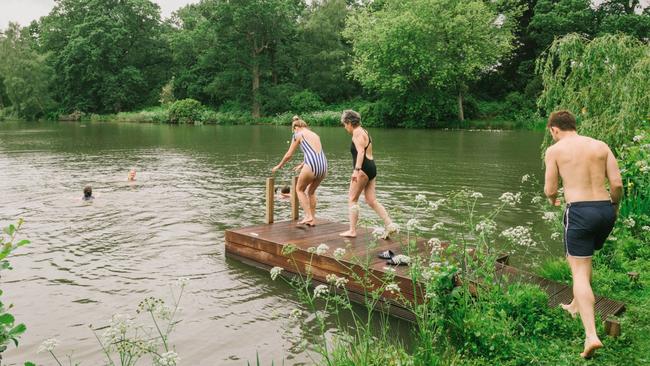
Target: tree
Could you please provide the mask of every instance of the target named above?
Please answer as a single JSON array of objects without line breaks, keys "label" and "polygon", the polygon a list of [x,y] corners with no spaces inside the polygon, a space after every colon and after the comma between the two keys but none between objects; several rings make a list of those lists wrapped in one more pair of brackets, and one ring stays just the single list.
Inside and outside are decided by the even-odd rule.
[{"label": "tree", "polygon": [[650,114],[650,46],[628,35],[605,35],[591,40],[576,34],[571,34],[555,41],[539,61],[537,68],[543,79],[544,90],[538,102],[539,106],[548,112],[561,108],[580,113],[579,129],[582,133],[605,141],[615,147],[630,141],[637,130],[648,129],[645,121]]},{"label": "tree", "polygon": [[[245,101],[251,104],[251,112],[254,117],[260,117],[262,93],[267,82],[272,85],[280,84],[293,55],[290,46],[295,43],[297,19],[303,7],[303,2],[299,0],[205,0],[195,6],[188,7],[176,14],[182,28],[173,37],[174,58],[177,62],[190,66],[176,75],[176,85],[180,97],[191,97],[213,105],[229,100]],[[181,49],[189,50],[190,56],[180,54]]]},{"label": "tree", "polygon": [[355,56],[351,73],[364,87],[400,97],[435,90],[452,92],[457,95],[459,121],[464,119],[463,98],[468,82],[474,80],[487,70],[496,66],[512,49],[512,31],[506,18],[498,16],[496,12],[481,1],[428,0],[398,1],[385,1],[384,6],[376,12],[362,11],[352,18],[346,34],[352,41]]},{"label": "tree", "polygon": [[298,78],[298,84],[305,88],[313,91],[320,95],[326,102],[340,101],[360,92],[360,86],[354,80],[350,80],[347,74],[350,70],[350,62],[352,55],[352,47],[343,37],[342,33],[345,28],[348,7],[345,0],[324,0],[312,2],[305,15],[306,21],[300,23],[300,29],[299,44],[297,48]]},{"label": "tree", "polygon": [[65,109],[104,113],[126,110],[154,103],[157,99],[160,88],[169,78],[168,68],[169,54],[163,34],[158,6],[148,0],[58,0],[51,13],[34,26],[42,51],[50,53],[49,60],[56,72],[56,83],[60,101]]},{"label": "tree", "polygon": [[45,61],[45,57],[37,53],[32,47],[32,43],[27,30],[22,28],[16,23],[10,23],[6,31],[0,34],[0,77],[3,81],[4,90],[11,105],[13,112],[20,117],[28,119],[40,118],[55,107],[51,95],[50,87],[52,78],[52,71]]}]

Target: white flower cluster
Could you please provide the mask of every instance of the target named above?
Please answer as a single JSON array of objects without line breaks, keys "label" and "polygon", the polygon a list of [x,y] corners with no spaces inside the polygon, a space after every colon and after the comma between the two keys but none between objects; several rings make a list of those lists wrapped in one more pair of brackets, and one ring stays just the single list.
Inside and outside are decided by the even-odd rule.
[{"label": "white flower cluster", "polygon": [[396,264],[408,264],[411,262],[411,258],[408,256],[401,254],[399,254],[392,257],[392,261]]},{"label": "white flower cluster", "polygon": [[386,228],[388,234],[391,235],[389,234],[399,233],[400,229],[399,225],[395,223],[390,223]]},{"label": "white flower cluster", "polygon": [[524,174],[526,175],[522,176],[521,181],[521,183],[524,183],[528,181],[530,177],[529,174]]},{"label": "white flower cluster", "polygon": [[324,285],[319,285],[314,288],[314,297],[318,298],[319,297],[323,297],[323,296],[328,294],[329,292],[328,286]]},{"label": "white flower cluster", "polygon": [[514,206],[518,203],[520,202],[522,194],[523,193],[519,192],[516,194],[514,194],[510,192],[505,192],[500,196],[499,200],[504,203],[510,206]]},{"label": "white flower cluster", "polygon": [[542,215],[543,220],[550,223],[551,222],[556,221],[557,217],[557,214],[554,212],[544,212],[543,217]]},{"label": "white flower cluster", "polygon": [[177,286],[183,288],[187,286],[189,282],[189,278],[187,277],[179,277],[176,282]]},{"label": "white flower cluster", "polygon": [[635,142],[639,142],[644,139],[645,136],[643,134],[641,135],[636,135],[633,137],[633,141]]},{"label": "white flower cluster", "polygon": [[176,366],[180,360],[180,358],[177,353],[173,351],[169,351],[160,355],[160,357],[155,360],[155,362],[156,366]]},{"label": "white flower cluster", "polygon": [[628,228],[633,228],[636,224],[633,218],[629,217],[623,221],[623,225]]},{"label": "white flower cluster", "polygon": [[284,268],[276,266],[270,270],[270,275],[272,280],[274,280],[280,275]]},{"label": "white flower cluster", "polygon": [[382,227],[377,227],[373,229],[372,234],[375,239],[383,239],[387,237],[386,229]]},{"label": "white flower cluster", "polygon": [[394,293],[400,292],[400,290],[399,286],[395,283],[389,283],[385,288],[385,290],[390,292],[392,294],[396,294]]},{"label": "white flower cluster", "polygon": [[562,234],[558,232],[555,232],[551,234],[551,239],[554,240],[560,240],[562,236]]},{"label": "white flower cluster", "polygon": [[318,255],[322,255],[326,253],[329,249],[329,248],[330,247],[325,244],[320,244],[316,249],[316,254]]},{"label": "white flower cluster", "polygon": [[50,338],[42,342],[37,351],[37,353],[47,352],[51,352],[59,345],[59,341],[54,338]]},{"label": "white flower cluster", "polygon": [[114,314],[108,327],[103,333],[104,343],[110,346],[115,344],[126,337],[127,332],[135,326],[132,320],[128,315],[122,314]]},{"label": "white flower cluster", "polygon": [[427,201],[426,198],[427,197],[423,194],[417,194],[415,197],[415,201],[419,203],[423,203]]},{"label": "white flower cluster", "polygon": [[649,166],[647,161],[643,160],[640,160],[635,163],[639,169],[642,173],[646,173],[646,172],[650,171],[650,166]]},{"label": "white flower cluster", "polygon": [[346,252],[347,251],[343,248],[338,248],[334,251],[333,255],[335,259],[340,260],[343,258]]},{"label": "white flower cluster", "polygon": [[440,199],[436,201],[430,201],[429,204],[429,209],[433,211],[434,211],[438,210],[440,206],[444,204],[446,200],[444,199]]},{"label": "white flower cluster", "polygon": [[532,198],[531,201],[532,204],[538,204],[542,202],[543,198],[540,196],[536,196]]},{"label": "white flower cluster", "polygon": [[515,226],[517,227],[512,227],[505,230],[500,234],[504,237],[514,243],[526,247],[532,247],[536,246],[536,242],[532,239],[530,229],[526,227],[520,226]]},{"label": "white flower cluster", "polygon": [[338,275],[332,274],[328,274],[326,277],[326,281],[331,284],[338,288],[342,288],[349,282],[348,279],[341,277],[336,276]]},{"label": "white flower cluster", "polygon": [[479,192],[472,192],[470,195],[470,197],[476,199],[483,198],[483,194]]},{"label": "white flower cluster", "polygon": [[417,219],[413,218],[407,221],[409,222],[406,223],[406,227],[408,231],[412,231],[418,228],[419,224],[419,222]]},{"label": "white flower cluster", "polygon": [[440,239],[436,238],[431,238],[427,243],[431,248],[431,254],[439,252],[442,250],[442,243]]},{"label": "white flower cluster", "polygon": [[303,315],[303,311],[300,309],[296,308],[292,310],[290,314],[290,318],[294,319],[298,319]]},{"label": "white flower cluster", "polygon": [[642,230],[648,232],[650,232],[650,226],[642,226]]},{"label": "white flower cluster", "polygon": [[486,235],[491,235],[495,233],[497,229],[497,226],[495,222],[491,220],[488,219],[480,221],[476,226],[475,229],[478,233],[482,233]]}]

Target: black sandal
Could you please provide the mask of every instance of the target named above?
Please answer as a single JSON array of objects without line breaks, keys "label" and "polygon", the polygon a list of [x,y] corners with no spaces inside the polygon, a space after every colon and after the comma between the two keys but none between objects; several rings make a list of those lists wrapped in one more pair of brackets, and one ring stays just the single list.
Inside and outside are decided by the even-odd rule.
[{"label": "black sandal", "polygon": [[378,254],[378,258],[382,259],[386,259],[391,260],[395,254],[390,250],[387,250]]}]

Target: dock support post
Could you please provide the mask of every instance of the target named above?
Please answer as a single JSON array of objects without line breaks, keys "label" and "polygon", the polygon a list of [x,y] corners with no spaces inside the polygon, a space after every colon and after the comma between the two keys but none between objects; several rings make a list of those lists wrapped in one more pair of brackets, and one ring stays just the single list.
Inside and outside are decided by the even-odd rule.
[{"label": "dock support post", "polygon": [[266,179],[266,208],[265,223],[270,224],[274,222],[274,176]]},{"label": "dock support post", "polygon": [[605,331],[607,335],[615,338],[621,335],[621,328],[620,323],[618,320],[610,318],[609,318],[605,320],[604,325]]},{"label": "dock support post", "polygon": [[297,184],[298,176],[293,176],[291,182],[290,198],[291,208],[291,219],[293,220],[297,220],[299,215],[299,207],[296,188],[297,188]]}]

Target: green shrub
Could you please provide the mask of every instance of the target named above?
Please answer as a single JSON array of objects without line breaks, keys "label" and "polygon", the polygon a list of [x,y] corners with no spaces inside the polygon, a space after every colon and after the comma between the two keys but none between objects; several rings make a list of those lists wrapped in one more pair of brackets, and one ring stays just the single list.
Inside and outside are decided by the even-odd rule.
[{"label": "green shrub", "polygon": [[201,117],[204,107],[199,101],[192,99],[188,98],[174,102],[169,109],[169,121],[172,123],[192,123],[201,122]]},{"label": "green shrub", "polygon": [[[297,85],[289,83],[283,83],[285,84],[274,85],[263,90],[261,104],[262,102],[262,109],[266,115],[281,113],[289,111],[291,108],[291,98],[295,95],[297,95],[300,89]],[[239,111],[248,110],[248,107],[239,108]],[[302,113],[304,110],[292,110],[296,113]]]},{"label": "green shrub", "polygon": [[323,109],[324,104],[320,96],[313,92],[308,90],[304,90],[291,96],[290,101],[291,110],[297,113],[303,113]]}]

